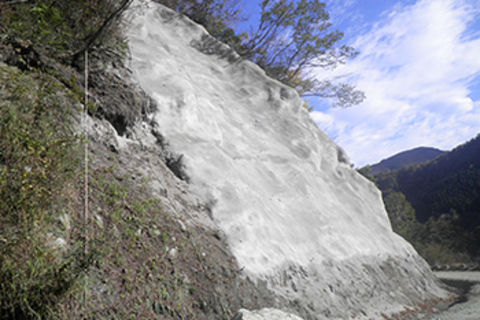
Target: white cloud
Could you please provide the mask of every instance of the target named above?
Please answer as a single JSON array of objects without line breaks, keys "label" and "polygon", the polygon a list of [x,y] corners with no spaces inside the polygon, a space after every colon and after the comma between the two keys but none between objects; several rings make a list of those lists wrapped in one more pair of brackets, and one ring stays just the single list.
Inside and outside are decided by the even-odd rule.
[{"label": "white cloud", "polygon": [[475,136],[480,130],[480,102],[471,100],[469,88],[473,79],[480,77],[480,37],[469,30],[470,23],[478,18],[479,0],[419,0],[416,4],[407,6],[397,5],[366,33],[359,36],[351,44],[361,52],[356,59],[332,72],[319,71],[319,77],[346,76],[367,94],[367,100],[362,105],[347,109],[329,109],[313,115],[315,121],[344,147],[357,165],[372,163],[400,151],[422,145],[449,149]]}]

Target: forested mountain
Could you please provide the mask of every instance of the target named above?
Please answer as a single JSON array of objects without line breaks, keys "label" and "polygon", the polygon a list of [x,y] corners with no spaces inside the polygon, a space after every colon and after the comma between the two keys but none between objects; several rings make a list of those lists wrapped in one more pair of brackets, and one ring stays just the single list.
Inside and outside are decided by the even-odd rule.
[{"label": "forested mountain", "polygon": [[[431,217],[437,218],[441,215],[454,210],[469,220],[479,217],[474,213],[480,209],[480,136],[431,161],[424,164],[408,166],[391,174],[396,178],[397,186],[391,185],[392,180],[389,174],[378,174],[378,184],[382,190],[394,189],[403,193],[416,210],[417,218],[420,222],[424,222]],[[472,223],[467,223],[470,228]]]},{"label": "forested mountain", "polygon": [[428,162],[407,166],[398,170],[388,171],[375,174],[368,166],[359,171],[374,181],[382,191],[384,201],[394,229],[411,242],[424,257],[431,263],[452,263],[460,261],[465,262],[478,257],[480,246],[480,134],[477,137]]},{"label": "forested mountain", "polygon": [[376,174],[387,171],[400,169],[408,165],[420,163],[432,160],[444,153],[444,151],[435,148],[425,147],[420,147],[399,153],[388,158],[384,159],[378,163],[371,166],[372,172],[374,174]]}]

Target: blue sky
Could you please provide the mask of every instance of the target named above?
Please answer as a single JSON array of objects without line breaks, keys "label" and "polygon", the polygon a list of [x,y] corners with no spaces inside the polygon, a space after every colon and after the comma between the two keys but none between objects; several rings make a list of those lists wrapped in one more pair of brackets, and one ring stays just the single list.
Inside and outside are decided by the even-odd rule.
[{"label": "blue sky", "polygon": [[[328,101],[320,100],[312,101],[317,108],[310,114],[320,128],[345,149],[356,166],[374,163],[398,152],[420,146],[429,146],[447,150],[476,136],[480,131],[480,0],[327,0],[327,6],[334,27],[345,33],[344,43],[351,45],[361,52],[359,56],[333,71],[313,70],[319,79],[328,78],[354,83],[367,95],[365,103],[346,109],[332,108]],[[248,0],[243,6],[252,21],[258,17],[256,0]]]}]

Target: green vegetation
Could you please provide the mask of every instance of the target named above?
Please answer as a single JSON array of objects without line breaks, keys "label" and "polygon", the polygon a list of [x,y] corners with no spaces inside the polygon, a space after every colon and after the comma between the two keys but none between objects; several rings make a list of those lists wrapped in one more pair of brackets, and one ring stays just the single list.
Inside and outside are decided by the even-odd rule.
[{"label": "green vegetation", "polygon": [[407,166],[398,170],[383,172],[373,175],[369,166],[358,170],[365,176],[376,183],[383,195],[383,199],[394,230],[411,242],[423,257],[432,265],[447,264],[468,263],[480,254],[480,135],[476,138],[429,162]]},{"label": "green vegetation", "polygon": [[54,319],[61,317],[62,307],[81,290],[81,280],[94,259],[96,251],[93,243],[89,244],[90,252],[85,254],[85,241],[78,227],[81,223],[81,198],[79,188],[81,169],[81,142],[74,132],[73,118],[80,110],[74,110],[82,101],[82,89],[75,78],[80,77],[63,64],[75,64],[77,54],[89,47],[100,49],[99,42],[106,33],[113,32],[121,3],[128,2],[100,1],[57,1],[44,0],[19,3],[0,4],[0,123],[0,223],[0,319]]},{"label": "green vegetation", "polygon": [[240,3],[224,0],[210,0],[206,1],[184,0],[159,0],[157,1],[187,15],[195,21],[203,25],[215,38],[228,44],[244,58],[251,60],[263,68],[268,75],[296,89],[302,97],[307,98],[313,96],[331,98],[336,106],[347,107],[362,102],[365,97],[363,93],[355,89],[353,85],[345,83],[338,84],[327,80],[323,81],[317,80],[311,72],[316,68],[333,68],[339,64],[345,63],[347,59],[354,57],[357,53],[353,48],[339,44],[344,34],[336,30],[331,30],[331,25],[325,3],[315,0],[302,0],[298,1],[288,0],[263,0],[260,6],[261,16],[258,26],[249,33],[237,34],[232,26],[234,22],[241,19],[241,13],[238,7]]},{"label": "green vegetation", "polygon": [[64,86],[52,77],[41,73],[23,73],[14,68],[0,64],[0,158],[0,319],[47,319],[53,315],[57,306],[67,293],[75,289],[77,281],[88,264],[90,257],[84,256],[81,242],[77,234],[72,234],[62,226],[60,219],[71,216],[75,193],[74,185],[79,163],[79,142],[70,128],[71,107],[75,101],[68,93]]},{"label": "green vegetation", "polygon": [[100,45],[105,46],[115,33],[122,13],[130,4],[132,0],[123,0],[119,1],[109,0],[76,1],[60,0],[38,0],[12,4],[0,4],[0,31],[3,35],[0,41],[7,43],[24,42],[26,47],[32,47],[35,51],[70,64],[76,64],[85,50]]}]

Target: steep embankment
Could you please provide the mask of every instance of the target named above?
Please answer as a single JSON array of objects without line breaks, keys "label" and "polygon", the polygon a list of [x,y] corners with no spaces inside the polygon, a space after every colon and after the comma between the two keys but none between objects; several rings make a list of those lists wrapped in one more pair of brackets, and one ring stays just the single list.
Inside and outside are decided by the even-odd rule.
[{"label": "steep embankment", "polygon": [[[267,77],[257,66],[241,60],[225,46],[212,39],[200,26],[152,2],[143,5],[136,4],[128,34],[134,74],[141,87],[157,102],[158,110],[149,116],[156,133],[168,142],[170,149],[181,156],[170,161],[170,166],[179,178],[189,183],[189,189],[207,204],[211,218],[227,236],[228,243],[245,274],[257,281],[265,281],[278,295],[294,301],[305,317],[322,319],[339,317],[380,318],[382,313],[390,314],[408,307],[415,308],[419,302],[447,295],[438,286],[427,265],[407,242],[392,232],[379,192],[375,186],[354,171],[343,153],[310,119],[297,94],[292,90]],[[140,143],[148,146],[152,142],[139,136]]]},{"label": "steep embankment", "polygon": [[[239,309],[282,308],[308,319],[368,318],[383,319],[382,312],[388,314],[446,295],[437,286],[427,266],[401,238],[392,233],[375,186],[352,171],[343,153],[312,123],[295,93],[267,77],[253,64],[242,62],[226,47],[211,39],[201,28],[187,20],[150,3],[141,11],[133,11],[130,33],[134,75],[125,64],[125,49],[118,29],[89,50],[89,98],[87,123],[90,149],[89,210],[85,221],[84,204],[83,138],[79,139],[83,98],[83,54],[70,61],[75,44],[94,23],[100,12],[89,7],[97,2],[78,2],[72,12],[71,2],[54,0],[19,3],[2,11],[1,29],[9,33],[0,36],[0,127],[2,146],[0,150],[0,319],[231,319]],[[275,309],[249,312],[243,310],[243,319],[290,317]],[[71,26],[81,26],[75,33],[67,32]],[[140,82],[151,98],[134,82]],[[57,40],[66,45],[61,52]]]},{"label": "steep embankment", "polygon": [[[69,51],[59,51],[56,40],[65,38],[65,24],[76,26],[70,19],[63,19],[73,12],[77,22],[82,12],[73,10],[68,0],[40,1],[0,7],[0,149],[0,319],[187,319],[196,320],[230,319],[242,307],[253,309],[274,304],[272,294],[263,286],[258,286],[241,276],[235,259],[229,251],[223,236],[208,220],[205,205],[189,193],[185,183],[175,177],[175,154],[169,152],[160,135],[151,128],[147,115],[155,111],[155,103],[131,81],[131,73],[125,65],[126,45],[120,41],[120,29],[109,33],[108,42],[100,42],[89,50],[89,98],[87,124],[89,131],[89,207],[87,219],[84,214],[84,148],[82,112],[84,98],[82,58],[74,68],[68,61]],[[99,17],[101,12],[89,10],[96,2],[79,2],[74,5]],[[41,31],[41,37],[30,39],[32,30]],[[275,299],[276,304],[288,305],[288,301]],[[37,14],[45,14],[45,19],[35,19]],[[92,27],[91,20],[87,20],[88,28]]]},{"label": "steep embankment", "polygon": [[[66,64],[42,65],[42,69],[20,71],[17,67],[0,62],[0,224],[0,319],[164,319],[231,319],[240,307],[253,308],[274,304],[272,293],[241,276],[235,259],[228,250],[223,235],[206,220],[207,214],[204,204],[189,193],[185,183],[175,177],[168,165],[176,157],[162,145],[161,137],[153,132],[145,115],[155,110],[155,103],[129,80],[131,75],[123,63],[125,57],[112,47],[109,53],[90,52],[90,97],[92,102],[88,119],[90,153],[89,202],[89,218],[85,226],[84,208],[83,141],[76,135],[82,131],[81,104],[83,93],[75,80],[67,81],[69,76],[81,78],[81,74]],[[3,55],[27,61],[8,45],[0,49],[0,61]],[[88,254],[84,255],[85,235],[89,237]],[[35,48],[27,47],[20,52],[32,52]],[[289,304],[284,300],[274,299],[277,304]],[[38,65],[47,57],[39,55]],[[82,299],[85,287],[88,299]],[[141,144],[148,137],[151,144]],[[72,84],[72,88],[65,87],[64,82]]]}]

